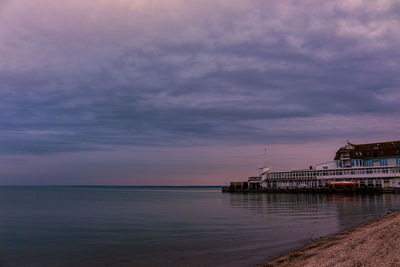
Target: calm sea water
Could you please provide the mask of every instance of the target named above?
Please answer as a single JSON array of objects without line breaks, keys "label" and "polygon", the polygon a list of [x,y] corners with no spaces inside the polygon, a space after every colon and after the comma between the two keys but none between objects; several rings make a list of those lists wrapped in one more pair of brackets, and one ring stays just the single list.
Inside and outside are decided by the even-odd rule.
[{"label": "calm sea water", "polygon": [[315,239],[381,216],[390,211],[400,208],[400,195],[383,194],[371,195],[278,194],[237,194],[221,193],[219,187],[57,187],[0,187],[0,266],[151,266],[155,265],[168,266],[252,266],[285,252],[303,245]]}]

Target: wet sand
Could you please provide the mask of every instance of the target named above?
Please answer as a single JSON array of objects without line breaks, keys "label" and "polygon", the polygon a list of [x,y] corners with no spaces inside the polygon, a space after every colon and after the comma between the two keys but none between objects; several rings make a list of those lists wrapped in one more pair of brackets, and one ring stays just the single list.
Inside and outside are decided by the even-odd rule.
[{"label": "wet sand", "polygon": [[397,211],[381,218],[324,238],[314,242],[309,245],[274,259],[267,263],[259,265],[264,267],[277,266],[348,266],[400,266],[400,211]]}]

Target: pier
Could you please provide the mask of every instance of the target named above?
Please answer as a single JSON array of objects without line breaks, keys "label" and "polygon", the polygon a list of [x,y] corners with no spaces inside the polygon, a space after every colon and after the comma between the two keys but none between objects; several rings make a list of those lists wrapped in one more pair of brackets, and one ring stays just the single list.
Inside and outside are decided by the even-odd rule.
[{"label": "pier", "polygon": [[225,193],[325,193],[329,194],[338,193],[354,193],[358,194],[373,193],[400,193],[400,189],[392,188],[383,188],[379,187],[371,188],[330,188],[326,187],[322,188],[274,188],[276,189],[270,188],[250,189],[246,189],[232,188],[227,186],[222,188],[222,192]]},{"label": "pier", "polygon": [[271,171],[266,167],[260,168],[262,171],[259,176],[254,177],[250,177],[245,181],[231,182],[229,186],[222,188],[222,192],[256,193],[273,192],[298,193],[392,193],[398,193],[400,190],[400,141],[365,144],[353,144],[348,141],[343,147],[339,148],[334,157],[333,161],[318,164],[305,169],[299,169],[283,171]]}]

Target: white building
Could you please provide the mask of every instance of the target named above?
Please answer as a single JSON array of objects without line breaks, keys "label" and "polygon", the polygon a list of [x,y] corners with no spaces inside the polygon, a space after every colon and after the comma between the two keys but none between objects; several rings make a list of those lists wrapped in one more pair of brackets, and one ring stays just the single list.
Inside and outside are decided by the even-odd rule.
[{"label": "white building", "polygon": [[400,140],[394,142],[390,142],[366,144],[360,144],[358,145],[347,142],[345,146],[340,148],[337,152],[333,161],[319,164],[313,168],[300,170],[269,172],[262,175],[263,188],[318,188],[345,184],[357,187],[384,188],[396,188],[400,189]]}]

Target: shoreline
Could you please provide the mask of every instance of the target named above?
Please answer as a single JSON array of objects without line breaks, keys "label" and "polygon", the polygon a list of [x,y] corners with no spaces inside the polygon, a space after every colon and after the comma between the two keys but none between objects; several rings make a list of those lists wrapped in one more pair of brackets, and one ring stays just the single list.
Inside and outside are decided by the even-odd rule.
[{"label": "shoreline", "polygon": [[335,234],[330,235],[315,241],[301,248],[275,258],[265,263],[257,265],[258,267],[303,266],[400,266],[400,254],[398,254],[400,247],[400,210],[397,210],[380,218],[363,223]]}]

